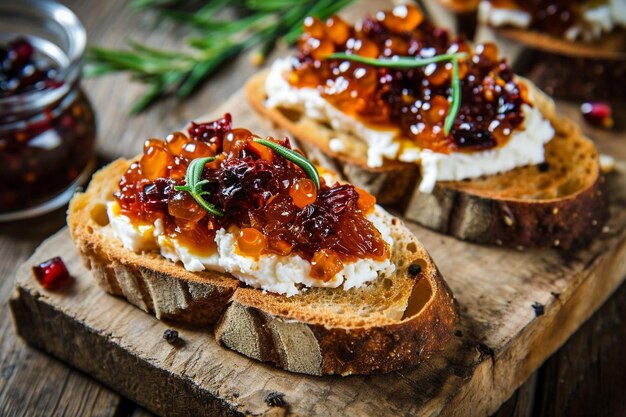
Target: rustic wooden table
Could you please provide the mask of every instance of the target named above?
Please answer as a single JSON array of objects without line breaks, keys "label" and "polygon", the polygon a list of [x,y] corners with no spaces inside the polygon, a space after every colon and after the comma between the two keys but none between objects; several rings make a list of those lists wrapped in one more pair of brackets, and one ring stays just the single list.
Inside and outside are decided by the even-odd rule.
[{"label": "rustic wooden table", "polygon": [[[17,266],[29,256],[40,241],[63,226],[65,219],[62,210],[39,219],[0,226],[0,295],[2,302],[0,310],[0,416],[150,416],[147,412],[81,373],[28,346],[14,334],[6,301],[14,289],[13,278]],[[621,416],[626,414],[626,361],[623,355],[626,338],[626,283],[604,305],[578,332],[529,379],[498,412],[496,416],[586,416],[590,415]],[[99,131],[99,153],[102,163],[121,155],[131,156],[138,152],[144,140],[152,136],[162,137],[188,120],[215,109],[225,98],[241,87],[244,81],[258,69],[250,65],[248,57],[242,57],[221,70],[196,95],[182,104],[171,98],[137,117],[128,117],[129,107],[142,91],[142,87],[130,82],[124,74],[85,81],[84,86],[97,112]],[[90,43],[122,48],[126,39],[131,38],[166,47],[180,45],[181,33],[171,26],[161,24],[156,31],[150,18],[132,11],[125,0],[94,1],[64,0],[79,16],[87,29]],[[612,138],[605,140],[604,133],[586,128],[591,137],[598,138],[601,151],[626,159],[626,143]],[[576,120],[581,119],[574,105],[565,104],[560,108]],[[625,119],[618,118],[618,127],[623,137]],[[373,5],[376,1],[365,1],[360,10]]]}]

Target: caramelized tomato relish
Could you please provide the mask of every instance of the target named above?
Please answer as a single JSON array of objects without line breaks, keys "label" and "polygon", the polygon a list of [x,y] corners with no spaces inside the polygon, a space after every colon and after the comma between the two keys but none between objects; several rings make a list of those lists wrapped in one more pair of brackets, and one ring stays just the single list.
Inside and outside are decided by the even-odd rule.
[{"label": "caramelized tomato relish", "polygon": [[[246,129],[232,128],[231,116],[227,114],[221,119],[207,123],[190,125],[187,136],[179,131],[170,135],[164,140],[152,139],[146,141],[141,159],[131,165],[120,181],[119,191],[114,193],[123,213],[136,224],[143,223],[153,224],[158,218],[162,220],[166,234],[193,248],[196,253],[209,253],[215,250],[215,233],[222,228],[229,230],[233,225],[240,229],[236,249],[240,254],[255,257],[267,253],[282,255],[297,254],[314,264],[310,276],[324,280],[332,278],[342,267],[343,263],[363,258],[382,260],[389,257],[389,248],[379,232],[365,216],[374,210],[375,199],[368,193],[351,185],[328,184],[320,177],[321,186],[319,191],[302,169],[270,149],[252,141],[256,136]],[[209,181],[203,188],[211,194],[202,197],[223,212],[224,216],[213,216],[205,210],[185,191],[175,191],[174,186],[184,185],[187,167],[193,159],[212,156],[218,158],[204,167],[201,178]],[[268,138],[290,149],[289,139],[279,140]]]},{"label": "caramelized tomato relish", "polygon": [[[434,27],[424,19],[418,8],[412,5],[400,5],[390,11],[378,12],[375,17],[367,17],[356,27],[350,26],[336,15],[325,22],[310,17],[305,20],[304,27],[305,32],[299,41],[293,70],[288,77],[290,84],[298,88],[309,87],[318,89],[324,98],[341,111],[377,128],[399,128],[403,137],[413,140],[417,146],[443,153],[489,149],[506,143],[514,129],[523,123],[522,105],[529,102],[525,88],[513,81],[513,74],[507,63],[498,57],[498,50],[494,44],[478,45],[474,52],[463,38],[451,38],[447,31]],[[426,58],[445,53],[468,53],[467,58],[459,60],[459,75],[461,90],[461,102],[459,111],[449,135],[444,135],[444,122],[450,106],[452,70],[452,62],[434,63],[421,68],[409,69],[378,68],[341,59],[324,59],[333,52],[344,52],[370,58],[390,58],[394,56],[410,56]]]}]

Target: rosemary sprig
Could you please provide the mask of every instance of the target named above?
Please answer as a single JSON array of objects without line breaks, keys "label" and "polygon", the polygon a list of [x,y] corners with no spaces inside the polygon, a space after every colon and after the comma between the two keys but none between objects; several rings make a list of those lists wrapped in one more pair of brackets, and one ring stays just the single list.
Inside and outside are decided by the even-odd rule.
[{"label": "rosemary sprig", "polygon": [[186,184],[183,186],[175,186],[174,189],[178,191],[184,191],[189,193],[199,205],[205,209],[211,215],[220,217],[224,215],[224,213],[214,205],[204,200],[203,196],[211,194],[207,191],[203,191],[203,186],[209,182],[208,180],[202,180],[201,178],[204,167],[207,163],[214,161],[216,157],[206,157],[193,159],[186,170],[185,180]]},{"label": "rosemary sprig", "polygon": [[[325,19],[355,0],[133,0],[132,5],[137,10],[156,10],[160,19],[166,19],[191,29],[185,41],[189,48],[170,51],[162,50],[131,41],[128,49],[91,48],[87,53],[88,64],[84,73],[88,76],[99,76],[116,72],[129,72],[133,78],[148,85],[147,91],[134,105],[131,112],[138,113],[163,97],[174,94],[183,99],[197,90],[199,85],[226,62],[231,60],[244,51],[254,48],[259,48],[253,58],[254,63],[260,64],[278,43],[293,44],[302,32],[302,20],[309,15]],[[227,11],[236,11],[235,16],[231,18],[223,17]]]},{"label": "rosemary sprig", "polygon": [[324,57],[327,59],[342,59],[377,67],[405,69],[421,67],[431,64],[448,61],[452,63],[452,79],[451,83],[452,93],[450,108],[445,120],[444,127],[444,134],[449,135],[459,110],[461,98],[460,83],[458,72],[458,60],[466,58],[466,53],[446,54],[442,54],[427,58],[421,58],[406,56],[387,58],[370,58],[344,53],[334,53]]},{"label": "rosemary sprig", "polygon": [[279,144],[267,139],[254,139],[254,142],[258,143],[271,149],[281,156],[303,169],[305,172],[314,183],[318,191],[320,187],[320,179],[318,171],[310,161],[300,154]]}]

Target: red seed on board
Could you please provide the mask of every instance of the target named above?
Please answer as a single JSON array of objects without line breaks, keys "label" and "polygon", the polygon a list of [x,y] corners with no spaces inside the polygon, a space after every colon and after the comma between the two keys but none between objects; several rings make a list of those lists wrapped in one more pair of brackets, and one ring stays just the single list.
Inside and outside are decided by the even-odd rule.
[{"label": "red seed on board", "polygon": [[62,287],[71,282],[71,278],[67,269],[63,261],[60,257],[54,257],[54,258],[47,260],[32,268],[33,273],[37,281],[46,289],[54,290]]},{"label": "red seed on board", "polygon": [[612,116],[612,108],[608,103],[600,102],[587,102],[582,104],[580,109],[586,121],[592,125],[602,127],[607,129],[613,127],[614,122]]}]

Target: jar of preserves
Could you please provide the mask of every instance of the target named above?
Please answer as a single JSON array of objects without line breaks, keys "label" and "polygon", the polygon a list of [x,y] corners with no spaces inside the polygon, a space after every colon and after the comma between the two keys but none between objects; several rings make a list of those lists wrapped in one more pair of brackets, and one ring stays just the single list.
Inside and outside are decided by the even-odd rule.
[{"label": "jar of preserves", "polygon": [[61,207],[68,202],[76,188],[87,179],[95,163],[95,118],[90,103],[80,87],[81,74],[86,41],[85,30],[75,14],[63,5],[51,1],[30,0],[26,1],[0,3],[0,222],[36,216]]}]

